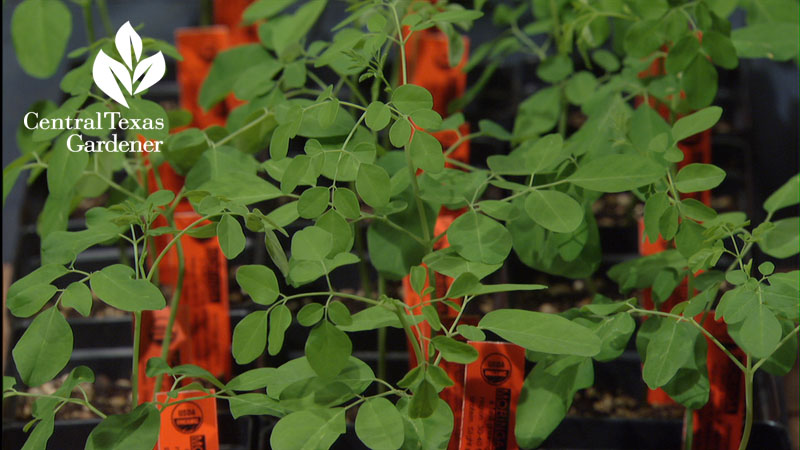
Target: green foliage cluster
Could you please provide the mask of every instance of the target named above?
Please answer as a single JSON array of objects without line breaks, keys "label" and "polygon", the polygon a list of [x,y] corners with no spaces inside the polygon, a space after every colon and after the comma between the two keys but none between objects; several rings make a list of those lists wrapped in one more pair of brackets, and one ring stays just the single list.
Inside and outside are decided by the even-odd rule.
[{"label": "green foliage cluster", "polygon": [[[683,158],[678,141],[713,127],[723,113],[714,102],[718,68],[735,69],[740,58],[798,59],[797,1],[790,0],[605,0],[597,2],[534,0],[509,5],[476,0],[472,10],[446,1],[355,0],[329,42],[305,39],[327,1],[257,0],[245,11],[244,22],[258,24],[260,42],[219,53],[198,98],[202,107],[211,108],[232,93],[246,103],[232,111],[224,128],[144,131],[145,138],[165,139],[163,152],[149,155],[153,168],[167,163],[186,178],[184,190],[147,192],[144,160],[119,153],[71,153],[60,130],[18,130],[20,157],[4,169],[4,201],[16,179],[27,170],[29,183],[45,175],[50,192],[39,220],[42,266],[11,286],[7,305],[16,317],[35,317],[12,352],[21,380],[4,376],[3,397],[32,396],[16,385],[35,387],[53,379],[65,368],[72,352],[72,331],[60,310],[71,308],[88,317],[93,294],[116,309],[133,312],[138,326],[142,311],[161,309],[168,303],[153,277],[168,249],[180,246],[180,236],[218,237],[221,250],[231,260],[247,245],[243,228],[263,236],[272,265],[246,265],[236,272],[236,283],[261,307],[248,315],[234,329],[232,353],[239,365],[279,352],[292,321],[310,329],[303,356],[276,367],[250,369],[224,384],[205,369],[189,365],[170,367],[162,357],[148,360],[146,375],[173,382],[167,402],[146,401],[127,414],[107,417],[91,405],[79,383],[93,382],[94,374],[87,367],[76,367],[56,393],[36,398],[27,448],[44,448],[53,430],[55,414],[65,403],[82,403],[104,419],[91,434],[86,449],[152,449],[159,432],[158,406],[178,403],[173,394],[191,387],[228,402],[233,416],[270,415],[279,418],[270,438],[274,449],[327,448],[345,431],[347,410],[358,407],[355,432],[370,449],[446,448],[453,426],[453,412],[437,394],[453,382],[439,365],[442,360],[464,364],[478,358],[474,348],[456,339],[484,340],[486,330],[525,348],[536,368],[527,376],[518,407],[516,438],[523,448],[537,447],[563,419],[576,392],[594,384],[594,364],[619,358],[636,328],[634,316],[650,316],[636,336],[645,382],[693,410],[708,402],[707,337],[744,371],[749,405],[743,449],[752,423],[752,380],[756,369],[785,374],[798,354],[798,272],[774,273],[774,263],[754,264],[749,252],[755,246],[778,260],[798,254],[798,217],[773,220],[776,212],[799,203],[797,175],[764,202],[766,219],[755,227],[743,212],[721,214],[684,194],[716,188],[726,172],[708,163],[675,167]],[[501,267],[512,251],[529,267],[551,274],[583,279],[596,271],[602,255],[591,204],[603,194],[626,191],[644,202],[645,233],[652,241],[660,235],[672,244],[668,251],[618,264],[608,273],[624,293],[649,287],[661,304],[687,276],[692,297],[666,313],[639,308],[633,298],[615,301],[598,295],[591,304],[559,314],[503,309],[487,313],[476,327],[458,323],[463,311],[475,297],[498,292],[543,289],[541,285],[491,285],[481,281]],[[432,96],[425,88],[407,83],[404,26],[415,32],[436,27],[449,37],[451,62],[462,60],[462,33],[487,11],[503,33],[474,51],[465,70],[484,70],[464,97],[450,105],[455,113],[445,119],[433,110]],[[465,118],[457,111],[476,97],[502,62],[517,53],[538,61],[536,76],[549,85],[522,101],[511,131],[489,120],[445,150],[431,133],[459,129]],[[98,50],[117,55],[110,34],[66,55],[85,60],[62,79],[60,87],[70,97],[60,105],[41,101],[31,108],[42,118],[74,117],[99,111],[118,111],[125,117],[161,117],[172,129],[188,124],[187,115],[134,96],[127,110],[100,95],[92,88],[91,67]],[[63,58],[73,22],[62,0],[24,0],[13,13],[12,32],[19,63],[31,76],[53,76]],[[421,315],[412,315],[404,303],[381,293],[359,295],[336,292],[331,281],[337,267],[369,263],[386,279],[410,278],[417,294],[436,296],[424,282],[434,271],[456,279],[446,295],[426,301]],[[385,327],[404,328],[420,364],[392,386],[353,356],[349,333]],[[77,256],[94,245],[118,242],[132,246],[134,261],[89,273],[74,267]],[[490,156],[482,168],[448,158],[459,144],[478,137],[510,142],[510,154]],[[747,358],[739,360],[703,327],[705,321],[722,318]],[[108,202],[87,212],[85,230],[67,231],[67,217],[82,199],[104,196]],[[468,208],[444,234],[434,235],[433,222],[440,207]],[[201,218],[182,230],[172,217],[181,199],[189,199]],[[631,108],[634,97],[658,100],[670,109],[669,121],[648,107]],[[567,133],[567,108],[579,108],[588,119],[576,133]],[[300,287],[323,278],[327,290],[286,296],[281,286]],[[144,38],[144,51],[181,57],[168,43]],[[748,11],[748,25],[733,31],[727,18],[738,5]],[[434,306],[442,302],[459,315],[450,327],[443,326]],[[173,236],[167,248],[155,255],[146,243],[160,234]],[[665,73],[643,79],[638,75],[658,59],[664,59]],[[425,320],[439,335],[421,340],[413,330]],[[293,314],[287,303],[308,296],[321,298]],[[105,2],[81,1],[88,20]],[[354,314],[340,298],[366,303],[366,308]],[[216,386],[214,394],[199,383],[178,387],[188,377]],[[336,74],[337,82],[327,85],[318,74],[322,69]],[[67,275],[76,279],[62,290],[52,283]],[[490,186],[506,193],[500,198],[485,197]],[[433,250],[445,234],[451,247]],[[108,130],[84,133],[108,139]],[[280,205],[262,212],[254,204]],[[366,227],[366,250],[358,240]],[[169,226],[153,225],[163,215]]]}]

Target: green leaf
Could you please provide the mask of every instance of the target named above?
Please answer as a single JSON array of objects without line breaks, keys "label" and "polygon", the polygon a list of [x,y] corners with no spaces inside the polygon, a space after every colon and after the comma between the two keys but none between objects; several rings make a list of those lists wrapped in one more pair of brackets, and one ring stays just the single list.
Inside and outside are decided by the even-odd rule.
[{"label": "green leaf", "polygon": [[[266,415],[280,417],[286,413],[278,402],[264,394],[260,393],[246,393],[229,397],[230,412],[234,419],[247,415],[265,416]],[[252,372],[260,369],[254,369]]]},{"label": "green leaf", "polygon": [[14,377],[10,376],[5,376],[4,374],[3,379],[3,392],[9,391],[14,389],[14,387],[16,384],[16,380]]},{"label": "green leaf", "polygon": [[291,248],[291,255],[293,259],[315,261],[321,261],[325,259],[332,248],[333,242],[331,234],[320,227],[312,226],[296,232],[292,239]]},{"label": "green leaf", "polygon": [[437,406],[438,394],[436,390],[431,383],[426,380],[423,380],[414,392],[409,405],[408,414],[411,419],[424,418],[430,417],[434,412]]},{"label": "green leaf", "polygon": [[7,305],[12,314],[17,317],[29,317],[39,311],[56,292],[57,288],[49,283],[69,272],[63,265],[57,264],[45,264],[24,277],[16,281],[9,287],[7,295]]},{"label": "green leaf", "polygon": [[[794,336],[783,343],[769,358],[762,366],[762,369],[771,374],[782,376],[790,372],[794,366],[798,355],[798,337]],[[795,325],[791,321],[780,320],[783,330],[784,337],[793,330]]]},{"label": "green leaf", "polygon": [[659,236],[659,224],[662,216],[669,206],[669,197],[664,193],[657,193],[652,195],[646,200],[644,212],[645,231],[650,242],[656,242]]},{"label": "green leaf", "polygon": [[768,231],[764,237],[759,243],[761,250],[772,257],[779,258],[787,258],[797,254],[800,249],[800,237],[797,232],[800,227],[800,218],[795,217],[783,219],[774,222],[775,227]]},{"label": "green leaf", "polygon": [[745,352],[756,358],[760,359],[769,357],[777,348],[781,338],[782,332],[781,326],[774,314],[766,305],[760,304],[744,319],[740,326],[739,332],[734,334],[735,339]]},{"label": "green leaf", "polygon": [[655,51],[663,44],[664,36],[660,29],[656,20],[643,20],[635,22],[628,28],[624,38],[624,50],[631,56],[637,58],[645,58]]},{"label": "green leaf", "polygon": [[538,447],[551,434],[564,418],[572,402],[574,395],[578,390],[591,386],[594,380],[594,373],[591,359],[570,357],[558,359],[552,362],[539,362],[525,379],[518,401],[515,434],[518,444],[524,448],[531,448]]},{"label": "green leaf", "polygon": [[82,316],[86,317],[90,316],[92,304],[92,297],[90,289],[82,282],[73,282],[66,288],[61,297],[61,305],[65,307],[69,307],[74,309],[79,312]]},{"label": "green leaf", "polygon": [[500,125],[493,121],[487,119],[479,120],[479,128],[481,132],[488,136],[492,137],[496,139],[507,141],[512,139],[512,135],[507,131]]},{"label": "green leaf", "polygon": [[396,120],[390,128],[389,133],[390,142],[396,147],[401,148],[408,144],[411,138],[412,128],[408,121],[403,118]]},{"label": "green leaf", "polygon": [[584,211],[580,204],[567,194],[553,190],[534,190],[525,198],[525,210],[530,217],[541,226],[549,230],[561,233],[566,233],[571,232],[578,228],[583,221]]},{"label": "green leaf", "polygon": [[592,97],[598,85],[598,82],[596,78],[591,72],[585,71],[580,71],[572,76],[565,86],[564,92],[567,99],[572,103],[578,105],[582,105]]},{"label": "green leaf", "polygon": [[437,336],[432,339],[432,341],[436,349],[440,351],[444,359],[448,361],[460,364],[469,364],[478,359],[478,352],[475,348],[468,344],[457,341],[452,338],[444,336]]},{"label": "green leaf", "polygon": [[543,173],[553,170],[565,157],[563,150],[563,138],[558,134],[553,133],[543,136],[535,141],[532,145],[523,148],[523,156],[525,163],[525,167],[533,174]]},{"label": "green leaf", "polygon": [[696,109],[707,107],[711,104],[716,96],[717,90],[717,71],[704,55],[698,54],[683,74],[682,80],[682,85],[689,107]]},{"label": "green leaf", "polygon": [[297,320],[300,325],[308,327],[312,326],[321,320],[325,311],[323,305],[316,303],[308,303],[299,310],[297,314]]},{"label": "green leaf", "polygon": [[73,333],[66,320],[56,307],[51,307],[38,315],[31,323],[15,346],[12,352],[15,364],[22,380],[28,386],[33,387],[38,386],[54,378],[66,365],[70,358],[73,347]]},{"label": "green leaf", "polygon": [[309,363],[316,373],[323,377],[334,377],[343,369],[352,351],[352,343],[346,334],[324,319],[322,322],[312,329],[306,342],[305,351]]},{"label": "green leaf", "polygon": [[403,415],[405,439],[403,445],[403,450],[421,449],[426,450],[442,450],[446,449],[454,427],[454,415],[447,402],[441,399],[436,399],[433,414],[425,418],[411,418],[409,412],[410,402],[402,397],[398,402],[397,406]]},{"label": "green leaf", "polygon": [[675,241],[676,247],[681,254],[686,257],[689,258],[705,246],[704,242],[705,238],[703,234],[704,228],[697,223],[691,220],[683,220],[680,225],[679,230],[675,237]]},{"label": "green leaf", "polygon": [[[667,73],[673,75],[685,70],[698,54],[700,49],[700,42],[694,33],[690,33],[677,42],[669,51],[666,60],[665,66]],[[705,33],[703,37],[705,40]]]},{"label": "green leaf", "polygon": [[52,232],[43,239],[42,246],[42,261],[45,265],[50,264],[68,264],[76,259],[77,255],[81,252],[92,246],[116,237],[117,233],[116,229],[110,230],[98,227],[93,229],[88,229],[76,232],[58,231]]},{"label": "green leaf", "polygon": [[431,135],[417,129],[413,134],[409,148],[409,151],[415,167],[430,173],[440,173],[444,168],[445,159],[442,150],[441,143]]},{"label": "green leaf", "polygon": [[437,311],[435,307],[431,305],[426,305],[421,308],[422,315],[426,318],[425,319],[433,330],[438,332],[442,329],[442,325]]},{"label": "green leaf", "polygon": [[607,50],[603,49],[599,49],[594,51],[592,55],[592,59],[606,71],[609,72],[615,72],[619,69],[620,65],[619,60],[615,54]]},{"label": "green leaf", "polygon": [[69,194],[80,178],[83,177],[83,172],[89,161],[89,154],[84,151],[73,152],[68,149],[67,144],[67,134],[60,136],[54,144],[50,154],[51,156],[48,162],[47,176],[48,188],[49,192],[54,193]]},{"label": "green leaf", "polygon": [[166,301],[160,289],[145,279],[133,279],[134,275],[133,269],[125,265],[115,264],[93,273],[90,279],[91,288],[99,298],[111,306],[120,310],[133,312],[147,310],[156,310],[163,309],[166,305]]},{"label": "green leaf", "polygon": [[785,22],[769,22],[751,24],[732,31],[731,38],[739,58],[766,58],[781,61],[797,58],[800,38],[797,23]]},{"label": "green leaf", "polygon": [[198,102],[203,109],[208,110],[227,96],[232,90],[236,82],[243,73],[253,66],[274,60],[260,43],[239,46],[222,52],[216,55],[212,66],[199,92]]},{"label": "green leaf", "polygon": [[278,14],[289,6],[293,4],[295,0],[257,0],[249,5],[242,15],[242,20],[243,24],[247,25],[259,20],[268,19]]},{"label": "green leaf", "polygon": [[333,196],[334,208],[345,217],[349,219],[355,219],[359,218],[361,214],[359,202],[357,197],[353,191],[347,188],[337,187]]},{"label": "green leaf", "polygon": [[730,38],[716,31],[710,30],[705,30],[702,36],[702,46],[711,58],[712,62],[718,66],[728,69],[735,69],[738,65],[738,59],[736,50]]},{"label": "green leaf", "polygon": [[21,450],[33,450],[46,449],[48,440],[52,436],[54,429],[54,423],[55,415],[51,412],[39,421],[29,436]]},{"label": "green leaf", "polygon": [[458,298],[473,293],[480,284],[479,280],[476,275],[469,272],[464,272],[456,277],[450,286],[446,294],[448,298]]},{"label": "green leaf", "polygon": [[265,266],[261,265],[246,265],[240,267],[236,273],[236,279],[242,290],[251,296],[254,302],[264,305],[270,305],[275,301],[280,293],[276,276],[272,270]]},{"label": "green leaf", "polygon": [[[374,208],[385,206],[389,202],[390,194],[389,190],[390,186],[390,179],[387,173],[382,167],[371,164],[361,164],[358,169],[358,173],[355,184],[356,189],[358,193],[364,201],[366,203]],[[412,140],[412,147],[414,145]]]},{"label": "green leaf", "polygon": [[469,294],[476,295],[482,295],[500,292],[525,291],[529,291],[546,289],[547,286],[536,284],[492,284],[490,285],[479,285]]},{"label": "green leaf", "polygon": [[496,264],[504,262],[511,249],[512,244],[510,233],[500,224],[487,216],[470,211],[456,218],[447,231],[447,236],[450,244],[455,251],[468,260],[488,264]]},{"label": "green leaf", "polygon": [[242,173],[227,173],[202,184],[196,189],[206,191],[212,194],[226,199],[232,202],[244,205],[250,204],[281,197],[283,194],[279,189],[260,177],[253,175]]},{"label": "green leaf", "polygon": [[306,155],[299,155],[294,158],[292,158],[285,170],[282,178],[280,188],[285,193],[292,193],[298,185],[302,182],[307,173],[312,162],[311,158]]},{"label": "green leaf", "polygon": [[718,186],[724,179],[726,175],[724,170],[714,165],[710,164],[693,163],[685,166],[679,171],[675,179],[675,185],[678,190],[683,193],[695,192],[709,190]]},{"label": "green leaf", "polygon": [[680,208],[685,215],[698,221],[706,221],[713,220],[717,215],[716,211],[698,200],[689,198],[681,201]]},{"label": "green leaf", "polygon": [[343,326],[347,326],[352,324],[353,320],[349,310],[346,305],[339,301],[331,301],[328,306],[328,315],[330,319],[334,324]]},{"label": "green leaf", "polygon": [[718,122],[722,114],[722,108],[715,106],[711,106],[700,110],[681,118],[676,121],[672,128],[672,136],[675,141],[679,141],[711,128]]},{"label": "green leaf", "polygon": [[273,367],[263,367],[249,370],[236,376],[227,383],[225,387],[227,390],[244,391],[248,391],[262,389],[266,388],[269,384],[277,369]]},{"label": "green leaf", "polygon": [[238,364],[248,364],[263,354],[267,343],[268,311],[256,311],[250,313],[239,322],[234,329],[232,351],[234,358]]},{"label": "green leaf", "polygon": [[323,214],[328,207],[330,198],[330,193],[328,187],[313,187],[304,191],[300,196],[297,206],[298,213],[304,218],[313,219],[318,217]]},{"label": "green leaf", "polygon": [[278,55],[282,55],[292,46],[297,44],[308,32],[325,9],[327,0],[311,0],[302,6],[292,15],[281,18],[279,23],[274,26],[272,34],[272,45]]},{"label": "green leaf", "polygon": [[539,64],[536,71],[538,77],[544,81],[551,84],[556,83],[564,79],[573,72],[573,66],[571,58],[565,54],[557,53],[557,54],[546,59]]},{"label": "green leaf", "polygon": [[245,70],[238,78],[232,88],[234,94],[238,99],[251,101],[263,95],[268,93],[274,88],[276,84],[273,80],[276,74],[283,69],[282,64],[276,60],[267,60]]},{"label": "green leaf", "polygon": [[707,359],[708,345],[704,336],[699,333],[696,338],[692,357],[688,358],[684,365],[680,368],[672,379],[665,385],[661,388],[674,400],[690,409],[699,409],[707,403],[710,395],[710,385],[707,364]]},{"label": "green leaf", "polygon": [[163,127],[152,127],[152,130],[144,126],[135,132],[147,139],[163,140],[169,135],[170,125],[167,113],[163,107],[155,102],[134,97],[128,100],[130,108],[122,110],[122,117],[131,120],[137,120],[143,122],[148,120],[154,123],[163,122]]},{"label": "green leaf", "polygon": [[273,429],[270,438],[270,447],[275,450],[307,450],[328,449],[346,429],[345,416],[345,408],[305,410],[291,413],[280,419]]},{"label": "green leaf", "polygon": [[764,203],[763,208],[769,213],[773,213],[783,208],[797,204],[800,202],[800,175],[795,175],[783,185],[769,196]]},{"label": "green leaf", "polygon": [[72,29],[72,19],[70,11],[61,0],[28,0],[22,2],[15,8],[11,21],[11,34],[17,59],[26,73],[38,78],[47,78],[53,75],[58,68],[65,52]]},{"label": "green leaf", "polygon": [[410,270],[410,283],[413,289],[417,294],[421,295],[428,277],[428,273],[427,269],[423,266],[413,266]]},{"label": "green leaf", "polygon": [[397,409],[390,401],[381,397],[369,399],[359,407],[355,423],[355,430],[358,437],[368,448],[378,450],[395,450],[400,448],[404,441],[403,420]]},{"label": "green leaf", "polygon": [[596,158],[581,166],[566,180],[583,188],[603,192],[621,192],[631,190],[654,182],[664,176],[664,169],[657,163],[647,158],[632,154],[616,154]]},{"label": "green leaf", "polygon": [[411,84],[405,84],[396,88],[392,93],[391,100],[395,107],[402,113],[408,115],[418,110],[424,109],[428,110],[433,108],[433,98],[430,92],[423,87]]},{"label": "green leaf", "polygon": [[171,135],[165,141],[163,154],[172,167],[180,174],[186,174],[197,163],[201,156],[209,147],[206,135],[201,131],[195,128],[191,128]]},{"label": "green leaf", "polygon": [[428,130],[439,130],[443,122],[441,116],[435,111],[428,109],[422,109],[414,112],[409,116],[416,126]]},{"label": "green leaf", "polygon": [[646,349],[646,357],[643,367],[643,379],[652,390],[664,385],[670,380],[684,363],[693,353],[694,343],[698,331],[685,322],[668,319],[661,321],[657,330],[650,336]]},{"label": "green leaf", "polygon": [[367,108],[365,114],[365,121],[368,127],[374,131],[379,131],[385,128],[389,123],[392,117],[390,107],[379,101],[373,101]]},{"label": "green leaf", "polygon": [[244,249],[246,244],[246,240],[240,224],[232,215],[226,214],[221,219],[217,226],[217,234],[219,241],[220,248],[224,254],[228,259],[232,259],[239,255]]},{"label": "green leaf", "polygon": [[486,337],[484,332],[478,328],[471,325],[459,324],[456,329],[458,333],[466,339],[470,341],[485,341]]},{"label": "green leaf", "polygon": [[557,315],[520,310],[508,309],[491,311],[480,320],[479,327],[493,332],[505,339],[529,350],[555,354],[561,354],[583,356],[595,356],[600,350],[600,340],[595,334],[586,328]]},{"label": "green leaf", "polygon": [[112,415],[105,419],[93,429],[88,438],[85,450],[152,450],[158,441],[160,426],[160,414],[154,403],[145,403],[138,406],[128,414]]},{"label": "green leaf", "polygon": [[269,318],[268,353],[273,356],[279,353],[283,345],[286,330],[289,328],[292,318],[291,311],[283,304],[278,304],[271,312]]}]

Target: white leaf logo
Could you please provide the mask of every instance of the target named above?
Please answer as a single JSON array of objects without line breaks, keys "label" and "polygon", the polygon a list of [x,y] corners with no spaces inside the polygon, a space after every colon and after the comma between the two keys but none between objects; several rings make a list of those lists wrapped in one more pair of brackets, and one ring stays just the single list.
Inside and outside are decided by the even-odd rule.
[{"label": "white leaf logo", "polygon": [[[117,61],[100,50],[93,64],[93,77],[97,87],[115,101],[124,106],[129,107],[124,93],[120,86],[130,95],[135,95],[151,87],[163,77],[166,69],[164,56],[160,51],[152,56],[142,59],[142,40],[131,25],[130,22],[126,22],[118,31],[115,37],[115,46],[123,62]],[[138,80],[138,85],[133,89]]]}]

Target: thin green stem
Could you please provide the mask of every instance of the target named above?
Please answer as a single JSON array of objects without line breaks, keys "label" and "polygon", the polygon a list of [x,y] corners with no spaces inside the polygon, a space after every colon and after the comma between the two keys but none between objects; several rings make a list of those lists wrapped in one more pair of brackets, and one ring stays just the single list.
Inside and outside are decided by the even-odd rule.
[{"label": "thin green stem", "polygon": [[263,108],[264,113],[260,116],[248,123],[232,133],[226,136],[220,140],[214,143],[215,146],[223,145],[256,125],[263,120],[273,114],[265,108]]},{"label": "thin green stem", "polygon": [[400,51],[402,82],[403,85],[407,84],[407,67],[404,42],[402,30],[400,23],[399,18],[396,7],[396,3],[391,5],[392,12],[394,17],[398,35],[398,39],[400,42]]},{"label": "thin green stem", "polygon": [[330,290],[329,291],[307,292],[283,297],[283,301],[293,300],[299,298],[319,296],[331,296],[351,299],[356,300],[373,305],[382,305],[382,303],[373,299],[362,296],[356,294],[352,294]]},{"label": "thin green stem", "polygon": [[749,441],[753,423],[753,387],[754,371],[752,367],[752,361],[750,356],[748,354],[746,364],[748,365],[744,371],[745,381],[745,404],[746,408],[745,413],[745,421],[742,436],[739,447],[739,450],[746,450]]},{"label": "thin green stem", "polygon": [[187,232],[199,224],[211,218],[225,214],[223,213],[216,213],[207,215],[206,215],[198,219],[176,234],[155,259],[150,269],[146,278],[149,281],[158,267],[161,261],[165,256],[171,247]]},{"label": "thin green stem", "polygon": [[693,426],[693,418],[694,410],[690,408],[686,408],[684,414],[684,429],[683,450],[692,450],[693,444],[693,435],[694,431]]},{"label": "thin green stem", "polygon": [[123,187],[104,175],[103,175],[96,171],[87,171],[83,173],[94,175],[114,189],[124,194],[129,197],[133,198],[140,201],[144,201],[145,198]]},{"label": "thin green stem", "polygon": [[[386,343],[387,335],[387,327],[380,327],[377,331],[378,363],[377,361],[377,378],[381,380],[386,379],[387,371],[387,347]],[[379,272],[377,287],[379,296],[384,295],[385,294],[386,284],[384,277]],[[385,386],[381,384],[379,387],[379,392],[385,392]]]},{"label": "thin green stem", "polygon": [[[178,262],[178,270],[177,281],[173,291],[170,303],[170,312],[162,343],[161,357],[164,361],[168,360],[170,346],[173,333],[173,329],[176,319],[181,297],[185,273],[185,266],[183,245],[180,239],[176,242],[176,247]],[[153,401],[155,397],[162,387],[164,374],[158,376],[155,386]],[[170,214],[167,219],[170,226],[175,227],[175,220]]]},{"label": "thin green stem", "polygon": [[142,312],[137,310],[134,314],[134,328],[132,366],[131,384],[132,394],[131,406],[134,408],[138,405],[139,357],[139,351],[141,338],[142,320]]},{"label": "thin green stem", "polygon": [[483,132],[478,131],[478,132],[471,133],[460,137],[457,141],[447,148],[444,152],[444,156],[447,157],[453,152],[462,144],[467,141],[468,141],[477,137],[483,136]]},{"label": "thin green stem", "polygon": [[396,230],[406,234],[413,239],[419,243],[424,246],[428,246],[429,244],[427,241],[419,237],[408,229],[402,227],[391,221],[388,217],[372,215],[366,215],[366,217],[372,218],[376,220],[379,220]]},{"label": "thin green stem", "polygon": [[86,399],[82,399],[69,397],[62,397],[54,395],[41,394],[27,393],[29,392],[12,391],[3,393],[3,398],[8,398],[17,396],[21,397],[42,398],[56,399],[62,402],[82,405],[86,407],[95,414],[104,419],[108,416],[105,414],[90,403]]},{"label": "thin green stem", "polygon": [[423,237],[424,241],[428,242],[428,246],[432,246],[431,237],[431,231],[429,230],[427,216],[424,203],[420,196],[420,190],[416,175],[416,170],[413,163],[410,152],[410,144],[405,144],[405,154],[411,182],[423,233]]},{"label": "thin green stem", "polygon": [[85,29],[87,36],[88,43],[91,44],[95,42],[95,36],[93,19],[92,6],[92,1],[85,3],[83,7],[83,13],[84,19]]},{"label": "thin green stem", "polygon": [[[406,313],[401,309],[400,305],[395,305],[395,312],[413,348],[418,365],[423,365],[425,361],[420,345],[420,343],[417,337],[413,332],[406,318]],[[419,339],[423,338],[420,334]]]}]

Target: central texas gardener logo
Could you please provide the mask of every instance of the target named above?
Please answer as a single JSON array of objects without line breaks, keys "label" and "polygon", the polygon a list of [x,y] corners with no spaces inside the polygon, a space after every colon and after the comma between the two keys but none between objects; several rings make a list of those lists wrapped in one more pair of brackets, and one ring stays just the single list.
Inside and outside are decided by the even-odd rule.
[{"label": "central texas gardener logo", "polygon": [[138,94],[157,83],[165,74],[165,60],[163,55],[160,51],[152,56],[142,59],[142,40],[130,23],[126,22],[117,32],[115,38],[115,44],[117,51],[122,59],[122,63],[100,50],[93,64],[93,76],[96,86],[115,101],[127,108],[128,104],[123,91],[120,86],[131,96]]}]

